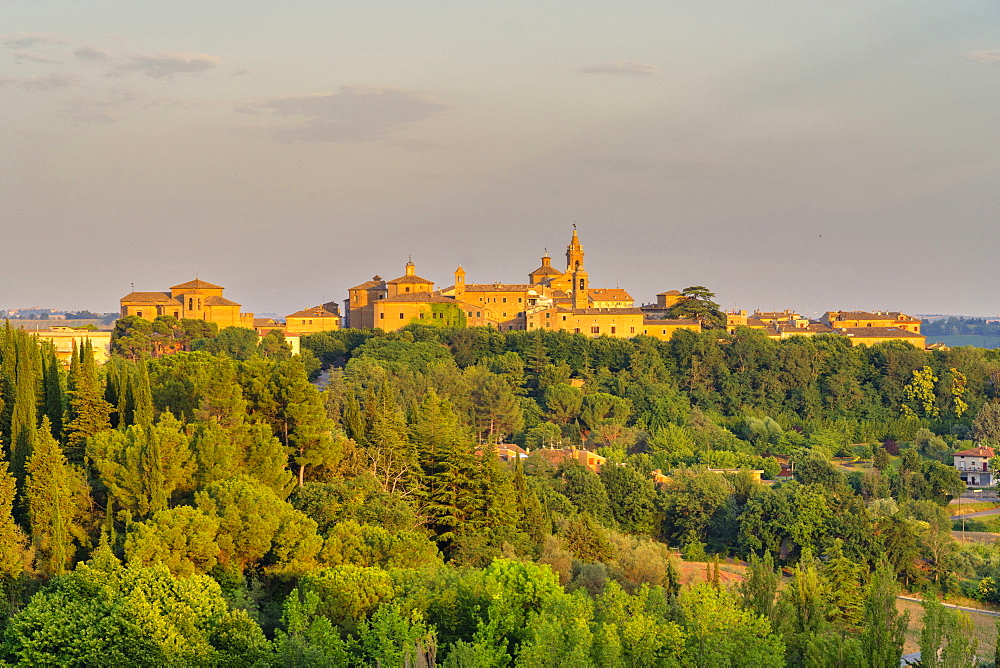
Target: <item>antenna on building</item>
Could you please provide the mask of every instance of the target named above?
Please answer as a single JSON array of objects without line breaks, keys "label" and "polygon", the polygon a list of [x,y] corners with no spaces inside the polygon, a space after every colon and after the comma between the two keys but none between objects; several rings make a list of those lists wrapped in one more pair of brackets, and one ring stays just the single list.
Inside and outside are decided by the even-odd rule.
[{"label": "antenna on building", "polygon": [[131,291],[134,292],[134,282],[133,282],[129,285],[131,285]]}]

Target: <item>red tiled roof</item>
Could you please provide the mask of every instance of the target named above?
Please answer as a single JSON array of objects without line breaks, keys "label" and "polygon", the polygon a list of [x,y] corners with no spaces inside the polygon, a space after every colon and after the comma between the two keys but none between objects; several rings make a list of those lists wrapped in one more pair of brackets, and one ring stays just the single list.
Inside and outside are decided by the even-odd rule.
[{"label": "red tiled roof", "polygon": [[314,307],[302,310],[285,317],[290,318],[294,317],[301,318],[307,318],[311,317],[322,318],[337,318],[339,316],[327,310],[321,306]]},{"label": "red tiled roof", "polygon": [[197,279],[171,287],[170,290],[181,289],[225,289],[220,286],[206,282],[200,279]]},{"label": "red tiled roof", "polygon": [[995,456],[995,451],[993,447],[987,446],[977,446],[977,447],[970,449],[953,453],[953,456],[961,456],[984,457],[990,458]]},{"label": "red tiled roof", "polygon": [[414,275],[405,275],[387,282],[390,284],[396,284],[419,283],[433,284],[433,281]]},{"label": "red tiled roof", "polygon": [[214,306],[242,306],[238,303],[220,296],[209,296],[204,299],[204,304]]},{"label": "red tiled roof", "polygon": [[149,302],[161,304],[166,303],[179,305],[181,304],[168,293],[164,292],[147,292],[135,291],[121,298],[120,302]]},{"label": "red tiled roof", "polygon": [[633,301],[632,297],[626,290],[618,288],[597,288],[588,290],[589,297],[596,301]]}]

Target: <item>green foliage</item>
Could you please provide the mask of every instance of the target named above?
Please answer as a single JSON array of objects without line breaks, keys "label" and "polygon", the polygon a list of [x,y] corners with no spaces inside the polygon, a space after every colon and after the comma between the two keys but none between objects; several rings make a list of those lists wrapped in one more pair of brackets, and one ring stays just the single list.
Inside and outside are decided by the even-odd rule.
[{"label": "green foliage", "polygon": [[228,611],[218,585],[206,575],[175,579],[164,566],[145,568],[121,568],[113,559],[102,566],[79,566],[75,571],[54,579],[46,589],[33,596],[27,607],[11,619],[5,633],[7,653],[18,662],[29,665],[130,665],[152,666],[173,665],[252,665],[269,657],[270,649],[259,627],[241,611]]}]

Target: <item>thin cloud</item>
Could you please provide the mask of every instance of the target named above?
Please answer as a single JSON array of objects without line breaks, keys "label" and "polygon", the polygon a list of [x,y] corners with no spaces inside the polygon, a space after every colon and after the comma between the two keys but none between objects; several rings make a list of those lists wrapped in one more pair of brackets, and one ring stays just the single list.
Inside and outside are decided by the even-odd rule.
[{"label": "thin cloud", "polygon": [[13,51],[13,56],[20,61],[26,61],[44,64],[62,63],[63,61],[53,57],[25,50]]},{"label": "thin cloud", "polygon": [[67,44],[68,40],[64,37],[60,35],[49,33],[29,33],[22,32],[0,37],[0,43],[4,48],[13,49],[29,49],[40,44]]},{"label": "thin cloud", "polygon": [[14,87],[18,87],[28,91],[39,91],[43,92],[67,88],[76,84],[79,80],[78,75],[68,74],[51,74],[47,75],[38,75],[22,78],[10,78],[0,79],[0,86]]},{"label": "thin cloud", "polygon": [[111,56],[109,52],[101,48],[88,45],[85,45],[72,52],[78,59],[95,62],[101,62],[109,60]]},{"label": "thin cloud", "polygon": [[341,86],[337,92],[294,96],[285,96],[245,102],[235,108],[237,112],[303,118],[300,124],[268,128],[267,132],[276,139],[287,142],[325,142],[346,143],[370,141],[382,137],[397,128],[423,120],[447,108],[445,103],[431,98],[419,92],[384,86]]},{"label": "thin cloud", "polygon": [[578,72],[588,74],[597,74],[646,77],[655,75],[657,71],[657,67],[653,64],[631,61],[611,61],[613,62],[600,63],[583,67],[576,70]]},{"label": "thin cloud", "polygon": [[222,59],[212,55],[175,52],[130,56],[130,62],[116,67],[115,71],[119,73],[138,72],[155,79],[168,79],[177,74],[200,73],[217,68],[223,63]]},{"label": "thin cloud", "polygon": [[987,64],[993,64],[1000,63],[1000,49],[996,49],[992,50],[982,50],[969,52],[964,54],[964,58],[969,61]]}]

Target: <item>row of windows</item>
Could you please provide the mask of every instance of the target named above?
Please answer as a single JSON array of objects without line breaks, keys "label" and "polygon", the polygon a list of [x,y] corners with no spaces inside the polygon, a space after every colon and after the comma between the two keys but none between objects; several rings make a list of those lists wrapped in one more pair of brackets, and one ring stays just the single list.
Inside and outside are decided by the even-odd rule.
[{"label": "row of windows", "polygon": [[[490,298],[488,297],[484,298],[480,297],[480,302],[490,303]],[[500,303],[507,303],[507,297],[502,297]],[[523,297],[517,297],[517,303],[523,303]],[[492,299],[492,303],[497,303],[498,298],[494,297]]]}]

